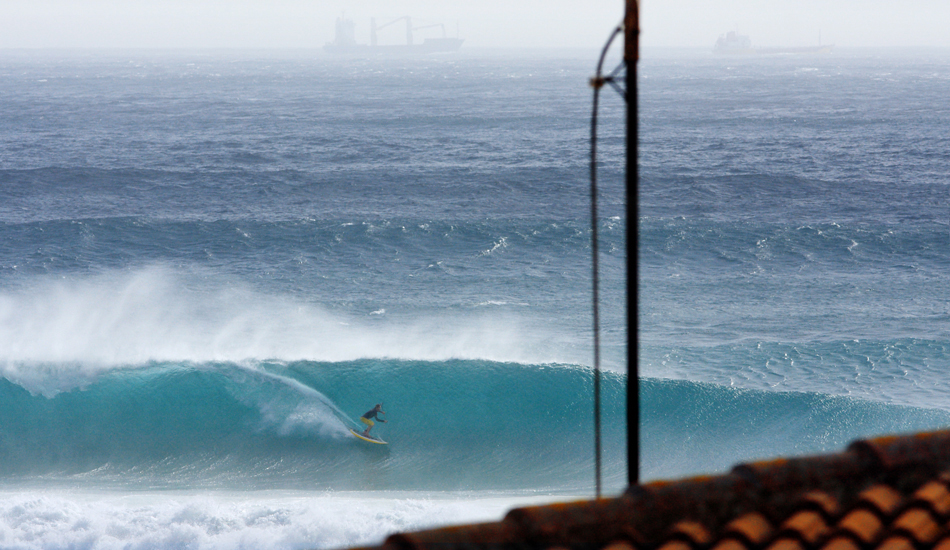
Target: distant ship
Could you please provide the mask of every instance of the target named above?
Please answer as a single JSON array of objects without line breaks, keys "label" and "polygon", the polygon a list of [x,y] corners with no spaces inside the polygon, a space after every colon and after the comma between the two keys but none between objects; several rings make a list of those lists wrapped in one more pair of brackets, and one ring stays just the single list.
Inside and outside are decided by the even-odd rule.
[{"label": "distant ship", "polygon": [[[459,50],[464,40],[459,38],[446,37],[445,25],[441,23],[413,27],[410,16],[404,16],[377,26],[375,17],[371,19],[371,37],[370,44],[357,44],[355,37],[355,26],[354,21],[341,17],[336,20],[335,37],[334,41],[326,43],[324,50],[329,53],[340,54],[423,54],[451,52]],[[406,44],[396,45],[379,45],[377,41],[377,31],[401,21],[405,21],[406,27]],[[442,38],[425,38],[421,44],[414,43],[413,31],[435,27],[442,27]]]},{"label": "distant ship", "polygon": [[834,44],[830,45],[821,45],[820,32],[819,35],[819,45],[811,47],[775,48],[753,48],[750,38],[747,36],[741,35],[734,31],[731,31],[719,37],[713,49],[713,53],[725,55],[774,54],[805,54],[828,53],[834,48]]}]

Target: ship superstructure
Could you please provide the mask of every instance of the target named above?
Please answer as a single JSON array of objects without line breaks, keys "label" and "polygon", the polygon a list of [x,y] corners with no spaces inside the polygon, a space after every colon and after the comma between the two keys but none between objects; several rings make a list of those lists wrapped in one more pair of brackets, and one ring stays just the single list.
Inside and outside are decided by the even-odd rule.
[{"label": "ship superstructure", "polygon": [[734,55],[749,54],[757,53],[752,47],[750,38],[748,36],[740,35],[735,31],[729,31],[728,33],[719,37],[714,47],[713,51],[718,54],[730,54]]}]

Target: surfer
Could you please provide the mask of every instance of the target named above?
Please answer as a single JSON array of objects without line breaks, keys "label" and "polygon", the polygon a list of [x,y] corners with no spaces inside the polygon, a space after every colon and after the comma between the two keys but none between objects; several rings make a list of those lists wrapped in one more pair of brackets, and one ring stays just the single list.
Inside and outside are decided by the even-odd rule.
[{"label": "surfer", "polygon": [[387,421],[378,417],[377,414],[387,414],[381,408],[382,404],[376,404],[374,408],[360,417],[360,420],[368,427],[362,432],[362,436],[369,437],[369,432],[375,424],[373,420],[374,418],[380,422],[386,423]]}]

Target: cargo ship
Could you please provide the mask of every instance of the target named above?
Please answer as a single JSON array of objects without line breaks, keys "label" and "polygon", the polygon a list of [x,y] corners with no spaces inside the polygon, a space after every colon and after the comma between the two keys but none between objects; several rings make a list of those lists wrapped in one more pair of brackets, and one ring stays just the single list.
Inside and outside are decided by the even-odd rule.
[{"label": "cargo ship", "polygon": [[768,48],[753,48],[749,37],[734,31],[731,31],[719,37],[713,49],[714,53],[722,55],[761,55],[784,54],[815,54],[831,52],[835,44],[827,45],[821,45],[821,39],[819,31],[819,46],[803,47],[780,48],[776,47]]},{"label": "cargo ship", "polygon": [[[326,43],[324,51],[334,54],[425,54],[453,52],[459,50],[464,40],[457,37],[447,37],[444,23],[439,23],[417,26],[413,26],[411,17],[404,16],[378,26],[375,18],[371,18],[370,44],[357,44],[355,37],[355,24],[352,20],[341,17],[336,20],[335,35],[334,41]],[[405,21],[406,44],[378,45],[378,32],[389,26]],[[423,43],[416,43],[413,35],[414,31],[437,27],[441,27],[443,37],[437,38],[424,38]]]}]

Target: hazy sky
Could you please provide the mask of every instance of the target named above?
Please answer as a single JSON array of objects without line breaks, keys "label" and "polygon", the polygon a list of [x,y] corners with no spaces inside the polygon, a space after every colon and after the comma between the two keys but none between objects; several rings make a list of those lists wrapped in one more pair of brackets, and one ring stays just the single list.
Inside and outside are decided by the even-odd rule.
[{"label": "hazy sky", "polygon": [[[0,0],[0,48],[142,47],[149,48],[315,48],[332,39],[335,18],[343,14],[355,21],[358,42],[369,41],[369,18],[375,15],[380,23],[409,14],[417,24],[445,23],[451,36],[458,30],[468,47],[599,47],[624,13],[622,0]],[[817,44],[820,31],[823,42],[845,47],[876,46],[929,46],[950,47],[950,0],[642,0],[641,14],[643,46],[711,48],[719,34],[735,29],[750,36],[756,46],[791,46]],[[396,25],[379,33],[381,42],[397,43],[404,38],[404,27]],[[438,28],[416,31],[419,38],[442,35]]]}]

